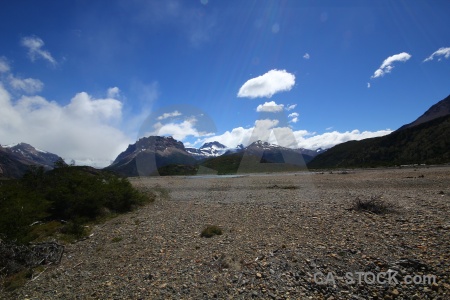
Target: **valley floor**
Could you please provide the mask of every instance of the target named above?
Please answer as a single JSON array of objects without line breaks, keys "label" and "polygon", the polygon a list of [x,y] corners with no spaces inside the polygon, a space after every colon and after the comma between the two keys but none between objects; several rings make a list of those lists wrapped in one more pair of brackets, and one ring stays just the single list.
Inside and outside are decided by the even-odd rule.
[{"label": "valley floor", "polygon": [[[90,238],[67,246],[61,264],[48,269],[13,295],[3,296],[25,299],[304,299],[450,299],[450,167],[351,170],[345,172],[253,175],[233,178],[201,178],[179,177],[131,178],[132,184],[141,189],[157,190],[160,196],[156,202],[95,227]],[[356,199],[366,200],[378,196],[395,211],[380,215],[351,209]],[[217,225],[223,229],[223,234],[209,238],[199,237],[206,225]],[[398,272],[391,284],[379,282],[373,277],[388,272]],[[434,275],[436,283],[422,282],[430,278],[423,275]],[[407,284],[402,281],[410,278],[422,284]],[[364,272],[359,283],[358,272]],[[352,284],[346,274],[355,280]]]}]

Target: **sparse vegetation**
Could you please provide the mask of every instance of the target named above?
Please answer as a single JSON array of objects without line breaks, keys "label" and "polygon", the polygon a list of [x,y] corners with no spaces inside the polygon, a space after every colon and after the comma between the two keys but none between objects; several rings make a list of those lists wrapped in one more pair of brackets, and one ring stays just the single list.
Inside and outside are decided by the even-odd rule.
[{"label": "sparse vegetation", "polygon": [[121,241],[124,239],[121,237],[115,237],[111,239],[112,244],[113,243],[116,243]]},{"label": "sparse vegetation", "polygon": [[293,185],[288,185],[280,186],[276,184],[274,185],[269,186],[266,188],[271,189],[297,189],[300,187]]},{"label": "sparse vegetation", "polygon": [[223,233],[222,229],[219,227],[215,225],[209,225],[202,231],[200,236],[203,237],[209,238],[214,236],[215,235],[222,235]]},{"label": "sparse vegetation", "polygon": [[394,211],[394,209],[393,205],[384,200],[381,195],[376,195],[366,199],[361,199],[359,196],[355,198],[354,202],[352,207],[347,210],[363,211],[375,214],[383,214]]},{"label": "sparse vegetation", "polygon": [[[0,185],[0,210],[2,214],[0,221],[0,241],[1,249],[0,258],[1,262],[0,275],[6,275],[17,274],[26,268],[31,268],[27,261],[33,257],[33,247],[26,246],[30,242],[39,242],[47,240],[50,236],[61,241],[72,242],[88,235],[89,231],[86,225],[131,210],[135,207],[154,200],[153,194],[145,195],[133,188],[128,180],[117,176],[112,173],[88,167],[69,166],[62,161],[57,161],[54,170],[47,172],[41,167],[32,167],[20,180],[1,180]],[[12,265],[6,269],[6,265]]]},{"label": "sparse vegetation", "polygon": [[[46,173],[42,168],[31,168],[21,180],[1,181],[0,186],[0,208],[2,212],[2,217],[0,221],[0,233],[4,234],[6,240],[15,240],[20,243],[27,243],[39,237],[43,238],[47,234],[51,235],[56,231],[81,237],[86,233],[83,224],[111,214],[126,212],[139,205],[152,200],[134,189],[126,178],[119,177],[111,173],[87,167],[77,167],[65,165],[58,163],[55,169]],[[34,226],[29,226],[37,221],[48,225],[39,224]]]}]

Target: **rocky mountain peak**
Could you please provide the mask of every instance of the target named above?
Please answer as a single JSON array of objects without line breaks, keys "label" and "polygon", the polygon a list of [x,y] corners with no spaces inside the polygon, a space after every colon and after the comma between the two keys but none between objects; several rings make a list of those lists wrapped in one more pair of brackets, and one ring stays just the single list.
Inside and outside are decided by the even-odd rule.
[{"label": "rocky mountain peak", "polygon": [[209,142],[202,145],[199,149],[215,148],[218,149],[225,149],[228,147],[216,141],[213,142]]},{"label": "rocky mountain peak", "polygon": [[27,143],[18,143],[20,144],[8,145],[0,147],[0,165],[2,176],[18,178],[23,175],[30,165],[35,165],[42,166],[46,169],[50,169],[53,168],[55,162],[61,159],[58,155],[38,149]]}]

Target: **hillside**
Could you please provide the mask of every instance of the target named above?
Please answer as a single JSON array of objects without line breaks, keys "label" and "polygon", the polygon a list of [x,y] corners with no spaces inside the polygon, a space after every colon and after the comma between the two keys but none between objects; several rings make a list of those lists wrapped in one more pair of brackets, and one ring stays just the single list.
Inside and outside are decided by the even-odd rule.
[{"label": "hillside", "polygon": [[450,162],[450,115],[446,115],[418,125],[404,128],[396,131],[386,136],[367,139],[359,141],[351,141],[340,144],[317,156],[308,164],[308,168],[327,168],[391,166],[409,164],[442,164]]},{"label": "hillside", "polygon": [[37,149],[30,145],[25,143],[18,143],[20,144],[9,146],[0,146],[0,177],[15,178],[20,178],[29,168],[32,165],[42,166],[47,170],[52,169],[55,162],[61,159],[58,155]]},{"label": "hillside", "polygon": [[109,170],[124,176],[141,176],[158,175],[158,169],[170,165],[186,165],[188,166],[195,165],[197,161],[191,154],[187,152],[182,142],[177,141],[171,137],[150,136],[142,138],[134,144],[128,146],[128,148],[117,157],[113,163],[113,164],[104,169]]},{"label": "hillside", "polygon": [[26,162],[20,160],[16,157],[12,155],[4,148],[0,146],[0,177],[15,178],[19,178],[25,173],[29,166]]},{"label": "hillside", "polygon": [[426,112],[414,121],[399,128],[398,130],[402,130],[408,128],[430,121],[443,116],[450,115],[450,94],[449,96],[430,107]]}]

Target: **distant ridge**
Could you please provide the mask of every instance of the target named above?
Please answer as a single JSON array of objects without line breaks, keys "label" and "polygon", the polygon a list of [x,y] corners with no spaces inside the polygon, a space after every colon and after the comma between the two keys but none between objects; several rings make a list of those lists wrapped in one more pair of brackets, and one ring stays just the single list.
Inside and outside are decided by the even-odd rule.
[{"label": "distant ridge", "polygon": [[398,130],[402,130],[433,120],[437,118],[445,116],[450,115],[450,94],[449,96],[430,107],[426,112],[414,121],[399,128]]},{"label": "distant ridge", "polygon": [[31,165],[41,166],[48,170],[53,168],[55,162],[61,159],[58,155],[37,149],[30,145],[25,143],[19,143],[19,144],[7,146],[0,146],[0,177],[17,178],[21,177],[29,169]]},{"label": "distant ridge", "polygon": [[303,149],[295,149],[287,148],[258,140],[254,142],[246,147],[234,151],[230,151],[218,157],[206,160],[202,165],[210,169],[214,169],[220,174],[233,174],[239,172],[247,173],[252,172],[268,172],[291,171],[297,171],[306,169],[305,161],[310,161],[312,157],[302,153]]},{"label": "distant ridge", "polygon": [[443,164],[450,163],[450,115],[449,110],[450,100],[450,96],[434,105],[415,121],[402,127],[388,135],[359,141],[351,141],[337,145],[325,152],[315,157],[308,165],[309,168],[374,167],[381,166],[391,166],[413,164]]}]

